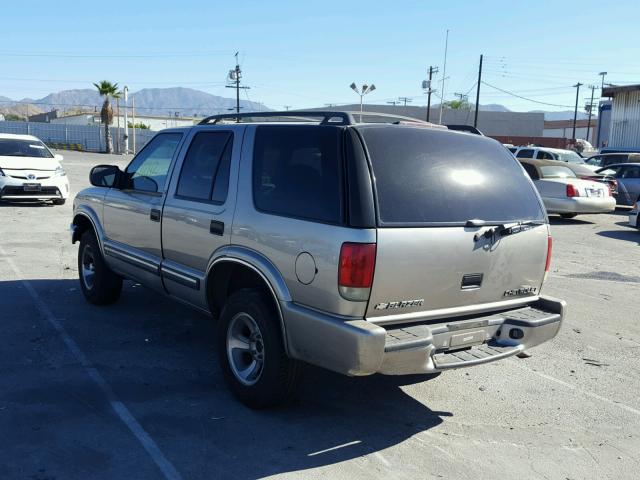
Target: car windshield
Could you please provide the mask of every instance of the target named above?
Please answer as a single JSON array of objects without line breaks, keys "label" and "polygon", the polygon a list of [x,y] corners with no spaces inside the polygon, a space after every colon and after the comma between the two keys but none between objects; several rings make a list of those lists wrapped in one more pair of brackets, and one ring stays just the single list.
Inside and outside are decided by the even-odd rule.
[{"label": "car windshield", "polygon": [[585,160],[575,152],[569,151],[558,151],[554,153],[556,153],[558,160],[570,163],[583,164]]},{"label": "car windshield", "polygon": [[36,140],[14,139],[0,139],[0,156],[30,157],[41,158],[52,158],[53,156],[46,146],[40,141]]},{"label": "car windshield", "polygon": [[572,170],[567,167],[561,166],[541,166],[540,169],[543,178],[576,178],[575,174]]}]

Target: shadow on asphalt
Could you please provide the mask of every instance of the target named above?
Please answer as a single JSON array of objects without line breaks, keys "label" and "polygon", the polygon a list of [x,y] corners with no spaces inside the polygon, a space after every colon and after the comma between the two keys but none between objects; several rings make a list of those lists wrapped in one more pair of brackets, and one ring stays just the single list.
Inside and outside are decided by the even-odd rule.
[{"label": "shadow on asphalt", "polygon": [[[93,307],[83,300],[76,280],[29,280],[35,290],[91,362],[184,478],[217,478],[250,479],[330,465],[381,451],[439,424],[452,413],[434,411],[404,392],[402,386],[427,380],[425,376],[350,378],[310,366],[307,370],[297,397],[288,405],[268,411],[252,411],[236,401],[226,387],[214,352],[215,322],[142,287],[126,282],[120,302],[108,307]],[[53,328],[35,312],[32,302],[20,281],[0,281],[0,295],[4,300],[3,329],[11,338],[11,348],[0,352],[0,364],[13,363],[11,376],[0,375],[0,407],[8,413],[0,419],[2,434],[16,440],[12,449],[0,451],[0,462],[6,473],[38,471],[57,478],[74,478],[80,464],[85,478],[102,477],[122,459],[137,457],[139,462],[152,462],[134,439],[133,443],[139,452],[130,451],[133,437],[113,411],[107,399],[71,355]],[[103,460],[94,466],[90,458],[67,461],[61,455],[67,444],[70,451],[88,451]],[[147,465],[156,476],[146,474],[143,468],[131,478],[157,478],[159,472]],[[36,358],[43,366],[34,365],[32,360],[9,360]]]},{"label": "shadow on asphalt", "polygon": [[595,223],[589,221],[580,219],[576,217],[567,219],[557,216],[550,215],[549,220],[551,225],[591,225]]},{"label": "shadow on asphalt", "polygon": [[630,230],[623,231],[625,230],[617,231],[619,230],[609,231],[604,231],[596,232],[597,235],[618,240],[626,241],[639,244],[640,246],[640,231],[631,227],[630,226]]}]

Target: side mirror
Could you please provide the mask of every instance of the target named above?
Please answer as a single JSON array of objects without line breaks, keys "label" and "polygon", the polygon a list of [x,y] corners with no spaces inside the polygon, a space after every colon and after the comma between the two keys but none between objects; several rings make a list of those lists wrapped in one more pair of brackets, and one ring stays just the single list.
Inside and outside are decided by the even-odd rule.
[{"label": "side mirror", "polygon": [[119,167],[112,165],[99,165],[92,168],[89,176],[92,186],[113,188],[118,186],[122,173]]},{"label": "side mirror", "polygon": [[63,155],[59,154],[54,154],[54,159],[59,162],[62,162],[64,158]]}]

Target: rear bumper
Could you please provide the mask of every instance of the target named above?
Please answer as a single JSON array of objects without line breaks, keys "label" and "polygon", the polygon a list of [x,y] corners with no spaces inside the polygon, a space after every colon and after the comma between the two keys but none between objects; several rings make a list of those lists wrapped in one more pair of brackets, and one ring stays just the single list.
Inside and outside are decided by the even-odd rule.
[{"label": "rear bumper", "polygon": [[463,320],[444,320],[440,323],[413,323],[409,325],[383,327],[364,320],[344,320],[288,303],[282,305],[289,353],[294,358],[348,375],[365,375],[380,373],[393,375],[431,373],[483,364],[511,356],[552,339],[558,332],[566,311],[566,302],[549,297],[540,297],[535,303],[501,313],[485,314]]},{"label": "rear bumper", "polygon": [[611,197],[594,198],[592,197],[578,197],[574,198],[545,198],[544,203],[548,213],[568,213],[583,214],[606,213],[615,211],[616,202],[615,198]]}]

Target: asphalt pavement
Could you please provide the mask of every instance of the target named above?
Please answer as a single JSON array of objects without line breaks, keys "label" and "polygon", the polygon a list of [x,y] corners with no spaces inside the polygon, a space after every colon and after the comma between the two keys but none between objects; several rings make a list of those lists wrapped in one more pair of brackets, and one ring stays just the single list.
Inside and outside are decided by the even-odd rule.
[{"label": "asphalt pavement", "polygon": [[[512,358],[480,367],[454,371],[426,380],[422,376],[348,378],[309,366],[298,395],[289,406],[268,411],[252,411],[236,402],[225,386],[214,350],[215,329],[211,319],[128,281],[118,304],[107,307],[90,306],[82,298],[77,277],[77,245],[71,245],[68,231],[72,210],[71,200],[63,206],[0,203],[0,479],[252,479],[259,478],[388,479],[638,479],[640,472],[640,232],[628,226],[625,211],[604,215],[584,215],[571,220],[551,219],[554,248],[551,272],[542,292],[568,301],[568,315],[557,338],[533,350],[531,359]],[[100,163],[127,164],[127,157],[62,151],[73,194],[87,185],[90,167]]]}]

